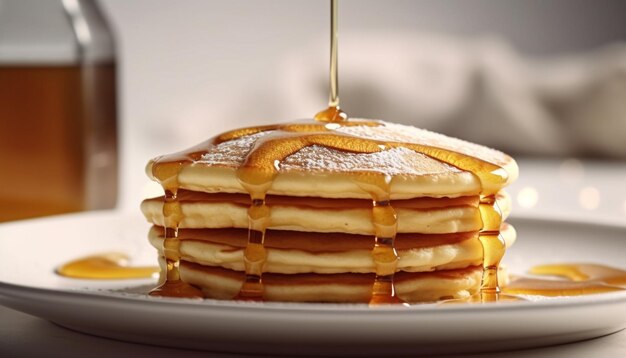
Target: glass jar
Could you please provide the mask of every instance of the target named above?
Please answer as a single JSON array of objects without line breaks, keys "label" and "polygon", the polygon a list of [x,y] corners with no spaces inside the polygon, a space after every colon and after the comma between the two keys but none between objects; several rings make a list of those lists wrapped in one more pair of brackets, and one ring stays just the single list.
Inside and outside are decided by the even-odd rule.
[{"label": "glass jar", "polygon": [[42,1],[38,0],[0,0],[0,221],[5,221],[54,214],[114,207],[117,199],[117,114],[115,53],[112,33],[96,2],[85,0]]}]

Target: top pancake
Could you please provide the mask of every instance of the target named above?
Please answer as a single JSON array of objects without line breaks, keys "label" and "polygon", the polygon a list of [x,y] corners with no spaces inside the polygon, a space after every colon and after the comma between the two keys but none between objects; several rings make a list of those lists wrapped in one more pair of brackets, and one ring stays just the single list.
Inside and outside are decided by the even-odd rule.
[{"label": "top pancake", "polygon": [[[482,185],[476,175],[407,148],[400,146],[373,153],[358,153],[338,150],[315,145],[303,148],[276,164],[278,173],[267,193],[277,195],[326,197],[331,198],[370,198],[370,194],[363,190],[354,180],[354,173],[380,173],[390,177],[391,199],[403,199],[426,196],[435,197],[452,197],[480,194]],[[276,135],[275,129],[247,135],[211,146],[207,146],[205,154],[198,161],[185,163],[177,178],[181,188],[212,193],[220,192],[247,193],[237,178],[237,169],[241,166],[259,138]],[[339,134],[383,142],[410,143],[445,149],[481,160],[499,166],[508,173],[508,180],[503,183],[487,183],[483,185],[483,192],[495,193],[518,176],[518,168],[514,160],[504,153],[482,146],[413,127],[379,121],[376,125],[356,125],[332,128]],[[153,160],[147,166],[147,174],[152,177]]]}]

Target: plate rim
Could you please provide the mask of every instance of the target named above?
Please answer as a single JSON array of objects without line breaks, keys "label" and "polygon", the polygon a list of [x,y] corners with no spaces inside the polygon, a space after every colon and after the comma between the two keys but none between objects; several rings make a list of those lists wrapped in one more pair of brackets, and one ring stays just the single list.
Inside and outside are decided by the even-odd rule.
[{"label": "plate rim", "polygon": [[370,307],[366,304],[316,303],[274,302],[258,302],[232,301],[208,299],[201,300],[170,298],[152,298],[147,296],[121,293],[104,289],[90,291],[86,290],[52,289],[13,284],[0,281],[0,302],[27,297],[32,297],[40,301],[46,301],[52,298],[63,300],[77,300],[96,301],[104,304],[108,303],[160,307],[187,309],[223,309],[251,312],[259,311],[275,313],[328,313],[381,314],[431,313],[444,314],[470,314],[487,311],[491,312],[535,310],[551,310],[565,308],[569,309],[583,306],[602,305],[626,305],[626,292],[618,292],[561,298],[551,298],[534,301],[504,302],[492,304],[465,304],[444,306],[436,304],[418,304],[407,307],[394,305],[375,307]]},{"label": "plate rim", "polygon": [[[435,304],[418,304],[407,307],[393,305],[377,307],[370,307],[366,304],[275,302],[249,302],[206,299],[202,300],[171,298],[155,298],[139,294],[115,293],[114,289],[99,289],[85,290],[81,289],[45,288],[5,282],[0,277],[0,305],[5,301],[30,295],[37,297],[52,297],[87,300],[92,299],[117,303],[151,305],[155,307],[163,305],[180,308],[203,307],[252,311],[291,312],[338,313],[378,314],[415,313],[459,314],[488,311],[492,312],[545,309],[566,308],[594,305],[626,304],[626,291],[570,297],[556,297],[532,301],[502,302],[495,304],[450,305],[446,306]],[[141,216],[126,211],[114,210],[103,210],[21,220],[0,224],[0,233],[3,228],[24,226],[36,223],[41,225],[59,220],[85,219],[98,220],[108,220],[117,217],[124,219]],[[514,215],[508,218],[512,221],[523,221],[531,223],[601,227],[606,229],[626,230],[626,222],[610,220],[604,222],[591,219],[581,221],[577,218],[553,217],[526,215]],[[10,240],[1,236],[0,240]],[[121,288],[123,280],[119,280]]]}]

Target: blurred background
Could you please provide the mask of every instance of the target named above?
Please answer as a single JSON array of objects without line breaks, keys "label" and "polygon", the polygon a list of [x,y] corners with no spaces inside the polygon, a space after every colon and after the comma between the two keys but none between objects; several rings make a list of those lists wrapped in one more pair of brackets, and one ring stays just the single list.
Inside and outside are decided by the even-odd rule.
[{"label": "blurred background", "polygon": [[[82,108],[75,120],[83,129],[62,143],[83,143],[66,148],[57,161],[67,166],[66,156],[79,152],[74,166],[62,172],[80,183],[83,203],[57,212],[114,207],[135,212],[141,199],[155,190],[146,179],[143,168],[151,157],[189,147],[222,131],[236,127],[309,118],[326,106],[328,97],[329,1],[281,0],[248,1],[160,0],[100,0],[95,7],[91,1],[69,0],[0,0],[0,133],[1,164],[5,169],[19,154],[45,162],[48,149],[25,153],[25,138],[40,132],[43,138],[67,136],[74,124],[54,135],[58,120],[48,116],[39,98],[29,86],[17,95],[15,82],[27,77],[15,74],[15,68],[77,66],[82,74],[81,87],[61,101],[81,100]],[[626,222],[626,8],[626,2],[615,0],[528,0],[524,1],[466,0],[409,1],[405,0],[340,0],[339,76],[341,105],[352,117],[365,117],[410,124],[495,147],[519,158],[522,176],[511,189],[519,215],[550,215]],[[15,182],[30,183],[3,173],[0,204],[9,209],[32,184],[16,191]],[[49,173],[39,167],[21,173],[22,177],[36,178],[41,193],[61,192],[47,185]],[[41,112],[26,114],[1,110],[26,98],[19,106],[42,108]],[[40,215],[27,209],[39,205],[28,201],[24,216]],[[108,174],[118,178],[119,187],[103,178]],[[41,118],[52,130],[36,123],[34,117]],[[91,13],[82,24],[78,12]],[[4,220],[18,218],[5,213]],[[37,83],[31,88],[49,88]]]}]

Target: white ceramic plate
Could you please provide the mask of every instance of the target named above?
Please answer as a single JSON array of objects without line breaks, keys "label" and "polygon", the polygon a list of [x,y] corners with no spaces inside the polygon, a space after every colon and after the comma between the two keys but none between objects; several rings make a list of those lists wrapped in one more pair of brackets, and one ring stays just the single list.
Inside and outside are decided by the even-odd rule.
[{"label": "white ceramic plate", "polygon": [[[152,280],[116,281],[71,280],[54,275],[54,270],[60,264],[80,256],[107,251],[121,251],[130,254],[137,264],[155,264],[155,254],[146,241],[148,226],[142,218],[112,213],[88,213],[12,223],[0,225],[0,303],[18,310],[47,319],[75,330],[117,339],[160,345],[221,351],[298,354],[345,353],[380,355],[395,353],[422,354],[483,351],[542,346],[591,338],[614,332],[626,326],[626,292],[588,296],[481,305],[419,305],[408,308],[388,307],[372,309],[362,305],[252,303],[161,299],[114,291],[120,288],[154,284]],[[529,219],[511,220],[518,230],[518,242],[507,254],[506,261],[512,272],[521,273],[534,264],[561,262],[596,262],[626,268],[626,226]]]}]

